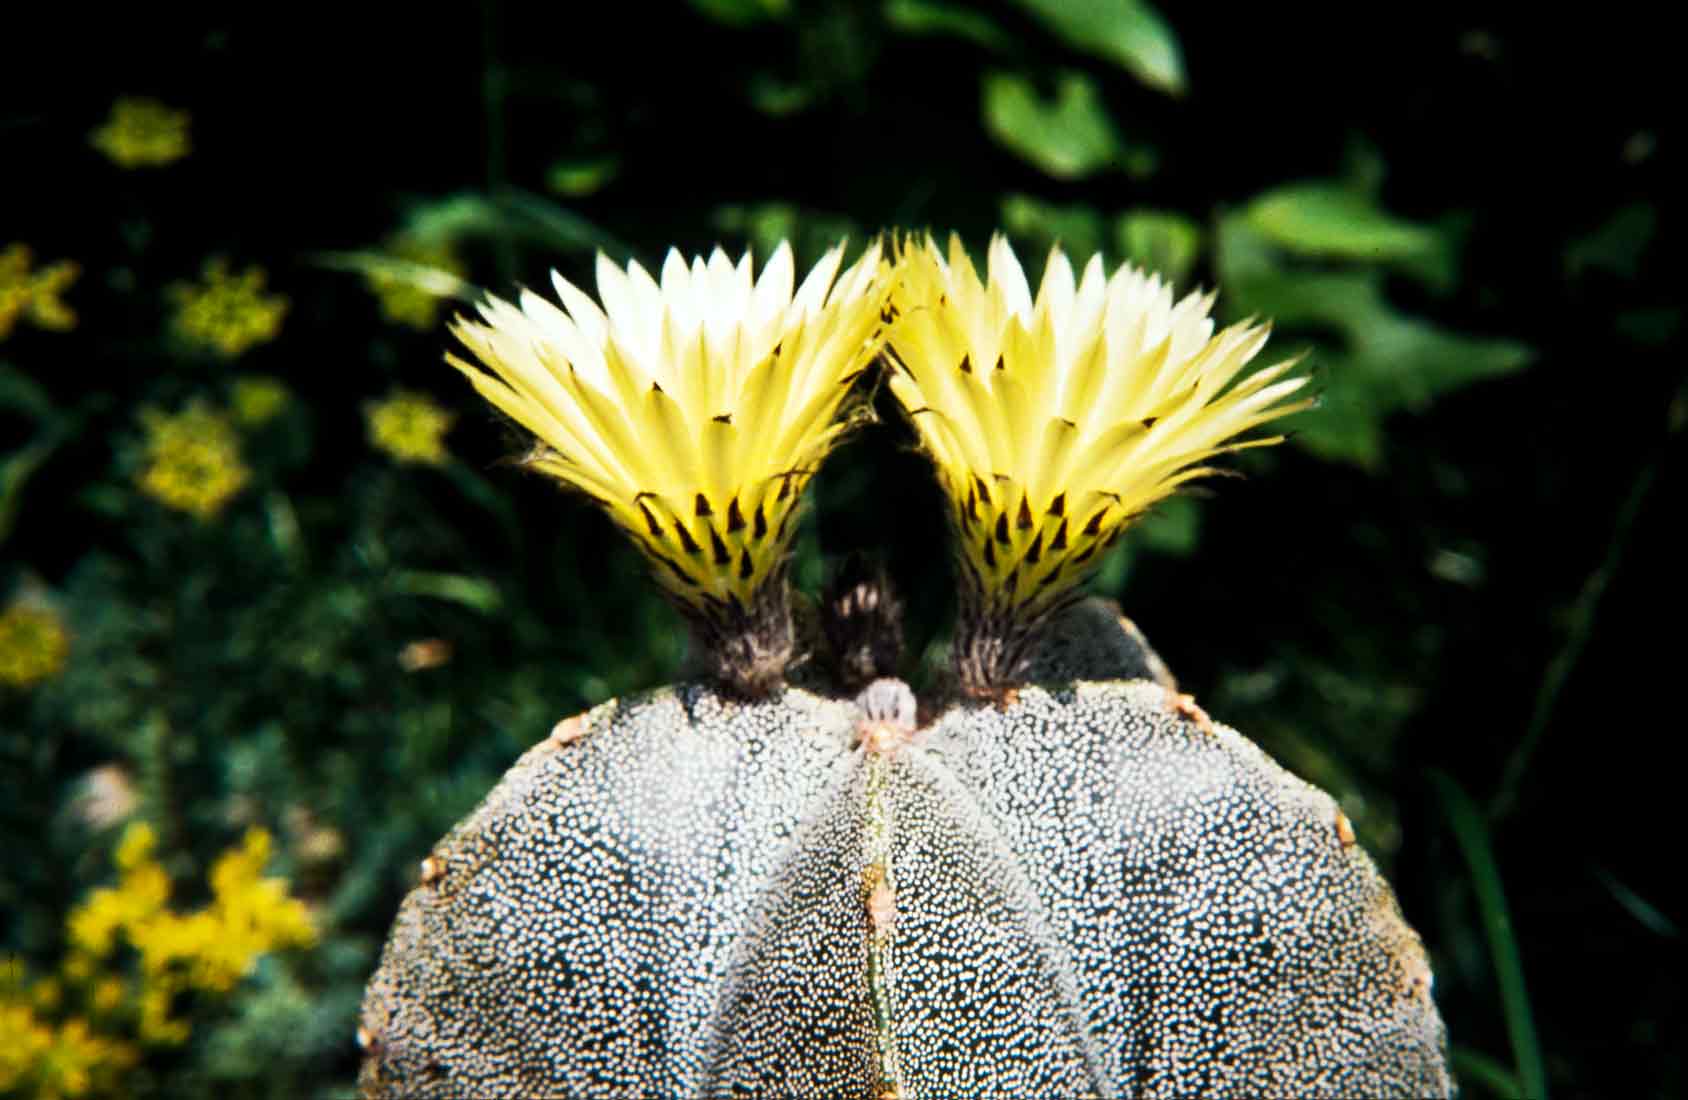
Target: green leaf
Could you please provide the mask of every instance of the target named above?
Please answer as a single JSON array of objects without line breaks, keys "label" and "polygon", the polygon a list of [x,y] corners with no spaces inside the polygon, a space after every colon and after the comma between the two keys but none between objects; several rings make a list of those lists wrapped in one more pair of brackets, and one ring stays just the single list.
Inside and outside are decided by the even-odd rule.
[{"label": "green leaf", "polygon": [[1428,777],[1468,869],[1491,954],[1512,1047],[1520,1095],[1537,1100],[1546,1100],[1548,1093],[1546,1068],[1539,1045],[1518,949],[1487,825],[1474,803],[1452,778],[1434,770]]},{"label": "green leaf", "polygon": [[43,432],[34,442],[0,459],[0,546],[6,542],[21,510],[24,488],[29,480],[63,440],[65,433],[58,431]]},{"label": "green leaf", "polygon": [[1075,47],[1116,62],[1147,85],[1176,95],[1186,87],[1180,46],[1174,33],[1155,10],[1140,0],[1017,0],[1018,4],[1047,26],[1051,31]]},{"label": "green leaf", "polygon": [[1640,924],[1651,932],[1665,938],[1676,938],[1681,932],[1672,920],[1655,906],[1626,886],[1608,871],[1598,867],[1592,869],[1593,875],[1610,893],[1619,906]]},{"label": "green leaf", "polygon": [[415,571],[400,571],[392,575],[389,583],[391,591],[403,595],[426,596],[455,602],[486,614],[495,614],[502,605],[501,593],[495,584],[482,578],[450,573]]},{"label": "green leaf", "polygon": [[1516,1078],[1510,1070],[1495,1059],[1469,1048],[1455,1046],[1450,1053],[1450,1060],[1455,1074],[1462,1085],[1477,1084],[1494,1096],[1508,1098],[1521,1096],[1522,1092]]},{"label": "green leaf", "polygon": [[419,205],[409,213],[402,235],[420,242],[451,246],[468,239],[526,240],[547,248],[564,251],[602,251],[619,260],[632,254],[622,241],[583,217],[545,198],[508,187],[491,197],[478,193],[461,193]]},{"label": "green leaf", "polygon": [[751,103],[757,110],[772,117],[781,118],[797,114],[811,105],[816,98],[816,89],[808,84],[786,80],[768,72],[759,72],[751,75],[747,85],[747,93]]},{"label": "green leaf", "polygon": [[1384,415],[1371,392],[1351,377],[1347,362],[1339,357],[1315,352],[1314,361],[1321,368],[1316,378],[1320,400],[1314,408],[1294,415],[1274,424],[1275,429],[1290,433],[1294,446],[1325,461],[1342,462],[1374,473],[1381,468],[1384,454]]},{"label": "green leaf", "polygon": [[812,262],[842,239],[849,238],[859,244],[864,238],[855,222],[839,215],[804,209],[790,203],[771,202],[756,204],[728,204],[716,208],[710,219],[718,231],[746,240],[759,258],[766,260],[781,241],[789,241],[799,263]]},{"label": "green leaf", "polygon": [[1331,271],[1297,271],[1272,268],[1228,279],[1222,271],[1221,282],[1232,306],[1271,321],[1280,329],[1312,329],[1352,337],[1391,315],[1383,291],[1383,273],[1365,270]]},{"label": "green leaf", "polygon": [[1677,307],[1658,307],[1627,310],[1618,313],[1614,319],[1615,328],[1625,338],[1647,347],[1660,347],[1674,339],[1681,326],[1681,310]]},{"label": "green leaf", "polygon": [[1567,274],[1577,278],[1591,271],[1604,271],[1628,280],[1638,275],[1643,257],[1656,232],[1657,212],[1649,203],[1633,203],[1620,209],[1597,229],[1572,241],[1565,249],[1564,261]]},{"label": "green leaf", "polygon": [[1532,361],[1533,350],[1515,341],[1465,337],[1416,318],[1394,315],[1374,320],[1354,333],[1354,366],[1367,374],[1377,390],[1389,393],[1389,407],[1404,407],[1421,413],[1436,397],[1482,380],[1514,373]]},{"label": "green leaf", "polygon": [[1115,223],[1115,235],[1120,253],[1129,261],[1161,275],[1176,284],[1182,284],[1194,268],[1202,249],[1202,231],[1196,223],[1178,214],[1148,210],[1135,210],[1122,215]]},{"label": "green leaf", "polygon": [[766,21],[783,18],[790,10],[789,0],[690,0],[692,7],[706,16],[719,22],[735,26],[751,26]]},{"label": "green leaf", "polygon": [[1322,458],[1377,470],[1384,456],[1384,422],[1394,411],[1423,411],[1441,395],[1482,380],[1512,373],[1529,364],[1533,350],[1515,341],[1469,337],[1394,310],[1384,294],[1384,272],[1375,268],[1299,270],[1250,216],[1229,214],[1219,222],[1216,262],[1226,311],[1272,321],[1279,332],[1272,346],[1296,351],[1295,335],[1312,339],[1311,361],[1318,373],[1319,406],[1284,421],[1297,446]]},{"label": "green leaf", "polygon": [[985,15],[962,5],[938,0],[886,0],[882,11],[887,25],[900,32],[912,35],[946,35],[961,38],[987,49],[997,50],[1008,48],[1011,40],[998,24]]},{"label": "green leaf", "polygon": [[546,178],[547,186],[551,191],[570,197],[581,197],[599,191],[615,177],[619,168],[618,159],[611,155],[594,157],[575,158],[556,162],[549,170]]},{"label": "green leaf", "polygon": [[313,258],[318,265],[330,270],[347,271],[410,285],[434,297],[473,301],[480,293],[479,288],[445,269],[392,256],[380,252],[361,250],[315,254]]},{"label": "green leaf", "polygon": [[1194,552],[1199,542],[1201,512],[1196,500],[1189,496],[1175,496],[1158,504],[1132,529],[1142,548],[1177,557],[1185,557]]},{"label": "green leaf", "polygon": [[1031,80],[1018,74],[992,72],[983,79],[982,110],[986,127],[996,141],[1057,179],[1075,179],[1118,167],[1134,175],[1146,175],[1154,169],[1154,152],[1145,148],[1127,149],[1106,110],[1093,80],[1073,71],[1060,75],[1052,101],[1041,97]]},{"label": "green leaf", "polygon": [[499,191],[496,203],[509,223],[540,243],[564,249],[602,251],[613,259],[622,260],[631,255],[630,247],[608,232],[585,218],[540,196],[512,188]]},{"label": "green leaf", "polygon": [[0,363],[0,407],[19,410],[39,421],[49,421],[58,413],[46,389],[22,371],[8,363]]},{"label": "green leaf", "polygon": [[1299,255],[1376,262],[1415,260],[1434,253],[1439,245],[1438,234],[1433,229],[1393,217],[1379,208],[1372,199],[1357,191],[1334,183],[1314,182],[1281,187],[1256,198],[1243,213],[1249,225],[1279,247]]},{"label": "green leaf", "polygon": [[1000,216],[1005,232],[1014,241],[1032,246],[1039,251],[1045,251],[1058,242],[1072,255],[1087,257],[1101,249],[1103,234],[1103,219],[1093,208],[1083,205],[1058,205],[1046,203],[1026,195],[1012,194],[1002,198]]}]

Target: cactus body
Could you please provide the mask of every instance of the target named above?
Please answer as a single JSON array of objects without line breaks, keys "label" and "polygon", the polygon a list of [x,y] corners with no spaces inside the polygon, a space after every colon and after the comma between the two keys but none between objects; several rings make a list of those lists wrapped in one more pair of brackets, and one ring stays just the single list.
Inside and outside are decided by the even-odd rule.
[{"label": "cactus body", "polygon": [[480,808],[443,840],[402,909],[364,1004],[364,1089],[369,1096],[678,1095],[974,1096],[1445,1095],[1451,1092],[1423,949],[1329,796],[1284,772],[1236,732],[1187,718],[1153,679],[1084,680],[1110,668],[1129,677],[1164,672],[1154,655],[1092,606],[1062,624],[1092,632],[1037,665],[1047,679],[1002,705],[956,705],[911,738],[888,737],[858,705],[793,688],[753,704],[689,684],[602,706],[522,758]]}]

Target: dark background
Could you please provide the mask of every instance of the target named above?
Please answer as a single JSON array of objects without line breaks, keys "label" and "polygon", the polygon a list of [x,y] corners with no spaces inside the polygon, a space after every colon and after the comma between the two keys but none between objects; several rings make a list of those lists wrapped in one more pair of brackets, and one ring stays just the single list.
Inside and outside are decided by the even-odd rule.
[{"label": "dark background", "polygon": [[[30,690],[0,690],[0,950],[47,974],[61,957],[64,913],[108,872],[116,830],[91,828],[69,811],[88,769],[114,762],[135,778],[141,816],[158,822],[184,895],[245,821],[270,824],[297,893],[319,907],[320,946],[270,962],[227,1000],[193,1005],[190,1043],[149,1052],[134,1087],[179,1096],[256,1079],[276,1095],[335,1094],[354,1074],[355,999],[417,859],[559,715],[675,675],[675,621],[642,579],[633,553],[587,506],[500,464],[516,441],[439,360],[450,338],[385,322],[363,279],[329,254],[376,254],[404,236],[450,247],[481,287],[543,286],[549,268],[586,282],[594,246],[657,264],[665,247],[767,246],[787,226],[804,264],[843,231],[858,242],[884,226],[958,230],[976,251],[1004,225],[1035,278],[1051,238],[1133,259],[1115,223],[1142,209],[1170,213],[1201,236],[1179,285],[1219,287],[1222,315],[1286,315],[1273,346],[1304,351],[1327,399],[1290,446],[1238,457],[1243,473],[1146,524],[1099,576],[1206,708],[1343,801],[1428,946],[1466,1095],[1528,1093],[1535,1063],[1559,1095],[1680,1095],[1684,1034],[1677,772],[1667,761],[1681,724],[1658,698],[1680,672],[1684,393],[1680,293],[1666,289],[1681,243],[1678,41],[1634,8],[1608,4],[1562,18],[1424,5],[1386,23],[1347,4],[1165,11],[1183,60],[1182,91],[1171,95],[1020,3],[946,5],[975,19],[972,33],[919,33],[902,13],[936,4],[719,3],[462,7],[442,15],[355,6],[209,18],[104,13],[15,25],[0,111],[0,239],[81,264],[70,334],[19,328],[1,346],[0,458],[50,435],[52,454],[18,487],[19,515],[0,547],[0,602],[29,588],[63,615],[74,643],[62,676]],[[889,407],[822,475],[796,573],[811,589],[834,559],[858,547],[882,552],[913,605],[911,676],[953,610],[936,488]],[[234,372],[280,377],[295,396],[279,428],[246,443],[258,485],[205,524],[161,508],[135,491],[137,409],[220,397]],[[261,266],[292,305],[279,338],[229,363],[186,352],[170,335],[167,291],[214,254]],[[1114,158],[1073,173],[1038,158],[1059,128],[992,120],[982,88],[991,73],[1020,74],[1047,97],[1077,72],[1120,135]],[[1274,237],[1265,269],[1237,258],[1260,231],[1258,199],[1310,181],[1361,196],[1366,210],[1422,233],[1424,256],[1370,248],[1367,223],[1327,226],[1337,246]],[[192,154],[168,167],[122,171],[87,142],[118,95],[147,95],[192,113]],[[400,466],[368,446],[360,410],[398,383],[459,412],[447,468]],[[1376,279],[1390,322],[1419,325],[1399,350],[1368,348],[1308,274]],[[418,570],[471,578],[497,605],[409,595],[401,578]],[[1471,851],[1492,849],[1511,929],[1486,921]],[[446,667],[406,674],[392,654],[423,636],[452,641]],[[278,550],[263,502],[280,492],[298,513],[304,550]],[[299,855],[298,808],[345,843],[327,862]],[[614,165],[601,187],[558,187],[559,168]],[[1527,993],[1510,996],[1495,964],[1514,949]],[[167,748],[135,733],[160,714],[173,732]]]}]

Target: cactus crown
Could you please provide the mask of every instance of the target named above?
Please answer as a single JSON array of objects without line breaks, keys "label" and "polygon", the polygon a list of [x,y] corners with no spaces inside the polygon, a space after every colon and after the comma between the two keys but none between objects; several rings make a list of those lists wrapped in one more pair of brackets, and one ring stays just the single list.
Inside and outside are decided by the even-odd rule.
[{"label": "cactus crown", "polygon": [[827,453],[860,416],[851,383],[879,353],[880,314],[887,285],[878,243],[840,274],[843,244],[830,249],[795,291],[792,250],[782,241],[754,281],[748,252],[735,264],[721,251],[689,261],[671,249],[655,279],[635,261],[622,270],[600,254],[596,263],[599,303],[559,275],[552,276],[562,308],[527,290],[516,305],[490,296],[479,308],[481,321],[458,318],[452,329],[480,365],[446,355],[486,399],[533,434],[538,443],[524,463],[594,498],[651,562],[659,585],[695,626],[722,680],[756,695],[778,683],[793,645],[784,569],[802,489]]},{"label": "cactus crown", "polygon": [[1192,480],[1216,471],[1205,461],[1225,452],[1275,443],[1283,437],[1241,438],[1251,428],[1312,403],[1296,394],[1305,383],[1290,360],[1244,375],[1243,370],[1267,341],[1268,327],[1245,322],[1214,332],[1211,294],[1177,298],[1160,278],[1127,265],[1106,276],[1101,256],[1092,257],[1078,279],[1064,251],[1052,248],[1035,300],[1010,244],[1000,235],[991,240],[986,280],[981,280],[957,237],[951,238],[946,259],[930,236],[898,245],[900,280],[892,299],[890,388],[912,420],[949,499],[963,585],[954,657],[962,688],[988,694],[1022,680],[1035,636],[1052,613],[1068,602],[1130,522]]}]

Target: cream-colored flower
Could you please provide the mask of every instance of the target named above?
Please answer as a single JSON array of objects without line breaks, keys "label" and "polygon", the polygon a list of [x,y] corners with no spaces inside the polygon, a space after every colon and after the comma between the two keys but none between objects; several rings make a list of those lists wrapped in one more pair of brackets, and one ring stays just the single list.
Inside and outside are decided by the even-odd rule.
[{"label": "cream-colored flower", "polygon": [[984,281],[954,237],[945,258],[931,238],[903,241],[889,342],[895,363],[890,389],[910,415],[951,502],[963,577],[962,614],[956,652],[963,680],[975,688],[1012,682],[1039,624],[1065,603],[1128,524],[1189,481],[1215,471],[1206,462],[1224,452],[1276,442],[1280,437],[1242,438],[1251,428],[1310,404],[1296,395],[1305,382],[1288,361],[1244,375],[1243,370],[1267,341],[1268,327],[1244,322],[1214,333],[1211,294],[1176,297],[1157,276],[1126,266],[1108,276],[1098,255],[1077,275],[1060,247],[1052,250],[1035,299],[1012,247],[1000,235],[991,242]]},{"label": "cream-colored flower", "polygon": [[453,329],[485,370],[448,355],[486,398],[536,436],[540,445],[526,463],[594,497],[653,563],[659,583],[720,642],[754,618],[758,597],[778,588],[776,616],[785,615],[783,570],[802,489],[853,420],[852,382],[878,354],[885,284],[879,244],[841,273],[842,244],[827,253],[796,289],[792,251],[782,242],[755,279],[748,253],[735,264],[722,250],[688,261],[672,250],[655,278],[635,261],[624,270],[600,255],[596,266],[600,303],[558,275],[553,278],[563,309],[528,291],[517,305],[490,298],[480,309],[482,321],[458,320]]}]

